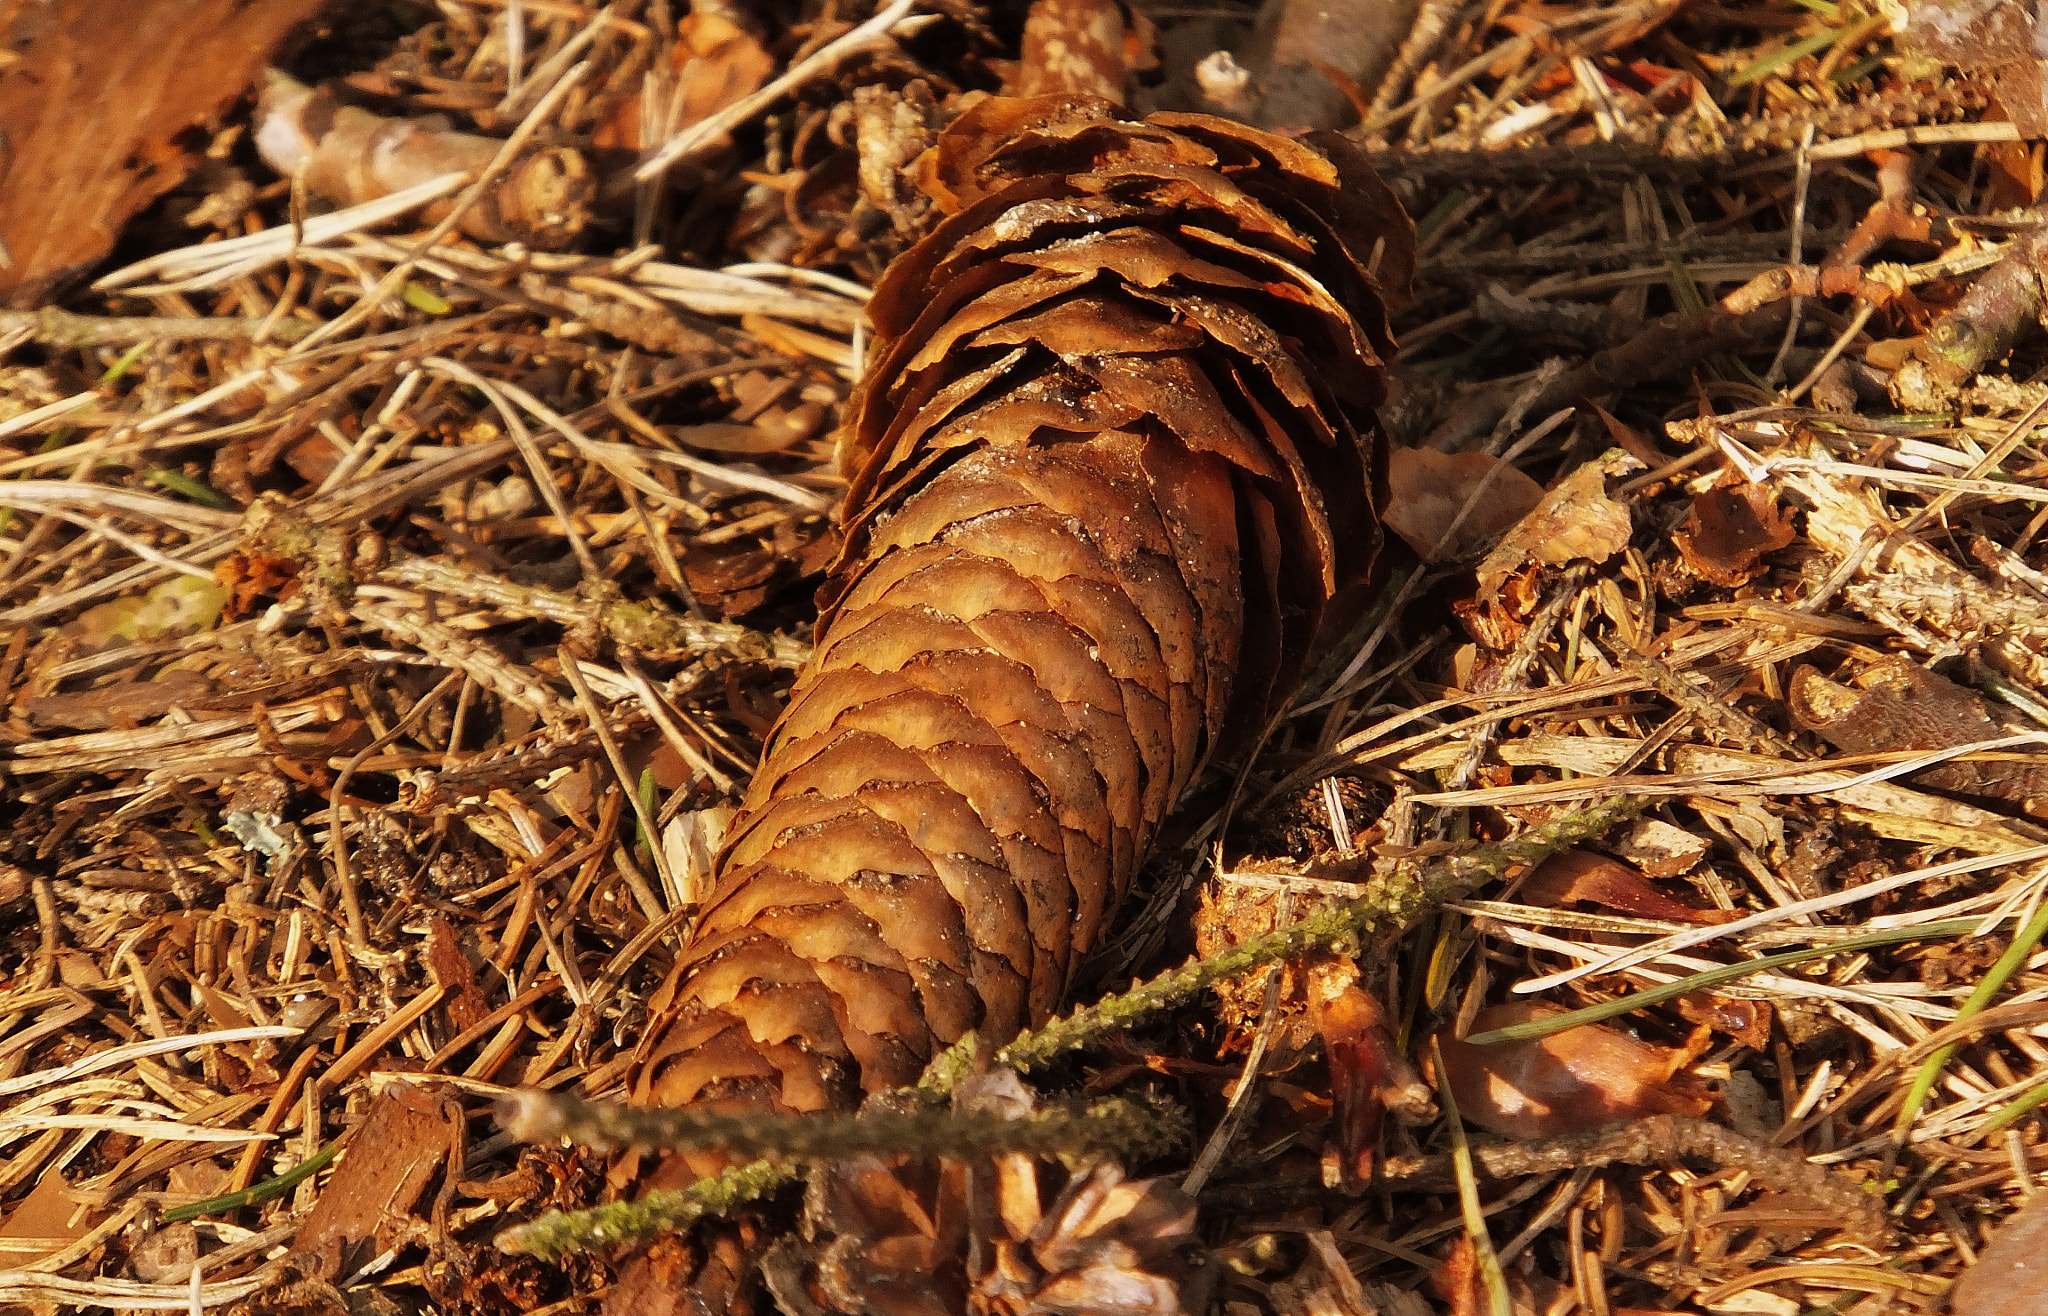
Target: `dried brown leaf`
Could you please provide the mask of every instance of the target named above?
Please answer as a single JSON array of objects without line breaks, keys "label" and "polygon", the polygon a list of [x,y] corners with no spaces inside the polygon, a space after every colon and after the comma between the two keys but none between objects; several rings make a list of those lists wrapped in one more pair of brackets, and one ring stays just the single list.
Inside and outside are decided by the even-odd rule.
[{"label": "dried brown leaf", "polygon": [[[1587,1024],[1531,1041],[1479,1047],[1443,1034],[1440,1038],[1445,1069],[1462,1117],[1488,1130],[1512,1138],[1533,1138],[1587,1131],[1604,1125],[1661,1114],[1699,1116],[1711,1108],[1712,1100],[1673,1075],[1688,1053],[1640,1041],[1618,1028]],[[1483,1009],[1473,1022],[1477,1032],[1562,1014],[1563,1008],[1546,1002],[1517,1002]]]},{"label": "dried brown leaf", "polygon": [[1734,911],[1697,909],[1674,900],[1652,885],[1639,870],[1615,860],[1586,851],[1571,850],[1549,858],[1519,888],[1520,899],[1532,905],[1556,907],[1584,901],[1642,917],[1696,924],[1710,924],[1731,921],[1741,916]]},{"label": "dried brown leaf", "polygon": [[294,1237],[293,1250],[316,1259],[320,1274],[329,1278],[353,1272],[393,1244],[428,1184],[439,1172],[450,1148],[450,1126],[441,1096],[411,1083],[394,1083],[378,1096],[345,1145],[339,1168]]},{"label": "dried brown leaf", "polygon": [[2030,1316],[2048,1308],[2048,1220],[2048,1194],[2036,1193],[2020,1210],[2002,1222],[1977,1260],[1956,1282],[1949,1296],[1949,1310],[1956,1316]]},{"label": "dried brown leaf", "polygon": [[1714,584],[1732,588],[1745,583],[1761,571],[1760,558],[1791,543],[1795,535],[1789,516],[1780,508],[1771,490],[1764,486],[1743,482],[1732,485],[1722,485],[1695,496],[1689,518],[1672,538],[1685,564]]},{"label": "dried brown leaf", "polygon": [[1455,559],[1462,545],[1493,538],[1536,508],[1543,497],[1542,486],[1512,466],[1486,453],[1443,453],[1429,448],[1396,448],[1389,458],[1389,497],[1384,523],[1427,561]]},{"label": "dried brown leaf", "polygon": [[[8,135],[0,161],[0,298],[10,305],[38,304],[58,284],[108,254],[128,219],[181,180],[199,159],[180,136],[248,88],[289,30],[321,9],[321,0],[288,0],[252,7],[239,0],[141,0],[123,7],[115,22],[96,0],[56,0],[0,8],[0,46],[9,56],[0,66],[0,120]],[[175,57],[167,58],[166,35],[175,32]]]},{"label": "dried brown leaf", "polygon": [[1534,511],[1525,516],[1478,567],[1479,598],[1486,601],[1498,595],[1505,582],[1530,561],[1558,567],[1580,558],[1599,564],[1626,547],[1633,528],[1628,507],[1607,495],[1606,478],[1620,474],[1634,464],[1630,458],[1615,456],[1585,463],[1547,493]]}]

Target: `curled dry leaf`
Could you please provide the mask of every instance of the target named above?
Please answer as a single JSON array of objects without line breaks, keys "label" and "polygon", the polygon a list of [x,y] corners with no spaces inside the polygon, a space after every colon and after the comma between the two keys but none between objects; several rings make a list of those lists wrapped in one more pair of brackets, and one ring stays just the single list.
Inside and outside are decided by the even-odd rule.
[{"label": "curled dry leaf", "polygon": [[803,1111],[854,1105],[859,1094],[912,1082],[939,1047],[972,1031],[998,1042],[1056,1009],[1171,806],[1209,754],[1295,682],[1318,630],[1362,603],[1375,545],[1372,411],[1391,344],[1366,259],[1376,241],[1406,243],[1405,221],[1360,159],[1333,143],[1333,156],[1205,116],[1165,115],[1134,123],[1098,100],[1050,98],[975,101],[925,155],[919,177],[946,220],[891,266],[870,307],[883,341],[840,443],[849,479],[845,548],[824,595],[819,636],[720,857],[715,890],[654,1011],[629,1084],[642,1103],[725,1101]]},{"label": "curled dry leaf", "polygon": [[[387,196],[454,171],[483,171],[504,145],[499,140],[456,131],[442,115],[415,119],[386,118],[359,107],[340,105],[330,96],[271,69],[259,102],[254,141],[266,163],[287,177],[301,178],[312,194],[338,205],[353,205]],[[567,148],[547,148],[530,153],[512,166],[462,216],[457,227],[474,238],[491,243],[518,242],[549,249],[566,246],[588,223],[596,182],[581,154]],[[452,202],[442,201],[423,212],[428,222],[438,222]]]},{"label": "curled dry leaf", "polygon": [[1621,452],[1612,452],[1602,459],[1585,463],[1545,495],[1534,511],[1525,516],[1480,565],[1477,572],[1480,600],[1495,598],[1504,583],[1530,562],[1557,567],[1581,558],[1597,564],[1625,549],[1633,529],[1628,507],[1607,495],[1606,480],[1639,465]]},{"label": "curled dry leaf", "polygon": [[1669,878],[1688,872],[1704,859],[1710,847],[1709,842],[1699,835],[1658,819],[1642,819],[1633,824],[1620,838],[1612,842],[1616,854],[1651,878]]},{"label": "curled dry leaf", "polygon": [[1385,524],[1427,562],[1460,557],[1459,547],[1496,536],[1533,510],[1543,498],[1543,487],[1514,467],[1487,453],[1445,453],[1426,448],[1398,448],[1389,453],[1389,502],[1384,517]]},{"label": "curled dry leaf", "polygon": [[1745,583],[1761,571],[1760,558],[1791,543],[1795,535],[1790,519],[1778,505],[1774,494],[1764,486],[1741,481],[1707,490],[1694,498],[1690,515],[1672,539],[1687,566],[1712,583],[1731,588]]},{"label": "curled dry leaf", "polygon": [[1390,1109],[1409,1125],[1427,1123],[1437,1115],[1433,1096],[1395,1042],[1378,1001],[1359,987],[1356,960],[1329,956],[1309,968],[1308,996],[1311,1020],[1323,1044],[1329,1068],[1332,1105],[1330,1130],[1323,1155],[1324,1183],[1352,1194],[1362,1193],[1370,1183],[1383,1114]]},{"label": "curled dry leaf", "polygon": [[[1662,1114],[1700,1116],[1712,1106],[1712,1099],[1677,1074],[1694,1053],[1643,1042],[1618,1028],[1587,1024],[1531,1041],[1481,1047],[1459,1041],[1446,1032],[1439,1037],[1445,1072],[1462,1116],[1471,1123],[1510,1138],[1524,1139],[1587,1131],[1608,1124]],[[1564,1013],[1563,1008],[1546,1002],[1517,1002],[1483,1009],[1474,1021],[1475,1032],[1506,1027]]]},{"label": "curled dry leaf", "polygon": [[1713,924],[1731,921],[1741,916],[1734,911],[1704,910],[1684,905],[1657,889],[1638,869],[1592,852],[1575,850],[1561,853],[1545,861],[1526,879],[1518,891],[1521,899],[1529,904],[1554,908],[1582,901],[1642,917],[1694,924]]},{"label": "curled dry leaf", "polygon": [[[1787,696],[1795,719],[1839,748],[1854,753],[1941,749],[2002,738],[2019,729],[1994,719],[1986,702],[1973,692],[1902,656],[1892,656],[1875,663],[1858,677],[1860,689],[1833,682],[1807,666],[1794,671]],[[2048,817],[2048,770],[2031,762],[1949,762],[1921,770],[1912,780],[1934,789],[2018,803],[2030,814]]]}]

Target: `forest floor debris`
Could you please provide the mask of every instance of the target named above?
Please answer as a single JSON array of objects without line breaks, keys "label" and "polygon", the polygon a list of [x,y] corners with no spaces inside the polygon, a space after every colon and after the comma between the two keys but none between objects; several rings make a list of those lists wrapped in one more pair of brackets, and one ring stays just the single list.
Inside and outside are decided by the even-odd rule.
[{"label": "forest floor debris", "polygon": [[[1064,1175],[1013,1151],[989,1162],[1016,1212],[983,1239],[1030,1294],[1102,1293],[1089,1248],[1127,1247],[1134,1276],[1239,1316],[1489,1311],[1928,1311],[2039,1185],[2048,1067],[2042,885],[2048,878],[2048,447],[2043,446],[2042,157],[1903,5],[1421,2],[1380,85],[1330,84],[1416,220],[1421,255],[1388,425],[1424,491],[1379,609],[1232,783],[1207,782],[1088,981],[1087,1052],[1032,1071],[1040,1102],[1169,1099],[1194,1119],[1192,1144],[1113,1174]],[[258,159],[259,113],[319,135],[303,105],[231,112],[100,268],[51,307],[0,312],[0,817],[0,1303],[128,1310],[592,1311],[612,1272],[603,1253],[549,1262],[496,1247],[506,1229],[613,1197],[600,1153],[502,1133],[493,1112],[512,1088],[612,1097],[709,872],[709,855],[808,640],[812,588],[837,547],[832,425],[869,353],[864,296],[922,214],[854,154],[856,131],[888,119],[905,165],[947,96],[1018,84],[1019,21],[959,2],[790,13],[449,0],[363,7],[284,51],[286,71],[381,116],[498,145],[389,195],[343,193],[327,213]],[[1283,962],[1193,1001],[1155,976],[1555,825],[1583,809],[1607,819],[1596,837],[1423,913],[1402,935]],[[1216,111],[1241,92],[1218,33],[1258,14],[1146,6],[1114,42],[1089,26],[1089,72],[1148,106]],[[821,1174],[813,1198],[848,1237],[928,1249],[961,1184],[874,1160]],[[517,140],[557,163],[574,250],[537,251],[465,222],[518,156]],[[1627,1082],[1623,1131],[1563,1127],[1583,1090]],[[792,1245],[769,1284],[781,1296],[844,1254]],[[1430,1103],[1439,1078],[1475,1129],[1461,1158]],[[1181,1266],[1192,1228],[1211,1262],[1200,1283]],[[1198,1160],[1191,1227],[1172,1187]],[[1269,74],[1289,32],[1245,57]]]}]

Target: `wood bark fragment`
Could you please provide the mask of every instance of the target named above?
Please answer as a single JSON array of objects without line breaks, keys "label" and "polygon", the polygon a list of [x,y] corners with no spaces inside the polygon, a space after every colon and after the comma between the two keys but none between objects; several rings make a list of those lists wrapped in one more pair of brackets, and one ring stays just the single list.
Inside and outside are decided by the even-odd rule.
[{"label": "wood bark fragment", "polygon": [[716,889],[655,1011],[630,1081],[635,1100],[823,1110],[914,1079],[939,1048],[972,1032],[999,1043],[1057,1009],[1167,813],[1210,754],[1262,719],[1298,678],[1317,634],[1362,603],[1376,553],[1380,368],[1392,352],[1379,279],[1405,280],[1410,231],[1388,193],[1340,140],[1319,151],[1206,116],[1162,114],[1138,123],[1087,97],[973,102],[919,162],[919,181],[945,219],[890,268],[871,307],[882,340],[840,441],[849,480],[845,549],[825,593],[816,654],[799,679],[720,859]]},{"label": "wood bark fragment", "polygon": [[[388,196],[445,174],[460,171],[480,173],[505,144],[495,139],[458,131],[443,117],[390,118],[344,104],[273,69],[268,72],[258,109],[254,139],[265,161],[284,175],[301,178],[312,194],[339,205],[354,205]],[[512,166],[457,222],[467,235],[489,243],[520,242],[547,250],[567,246],[589,221],[597,183],[582,155],[558,146],[534,151]],[[422,218],[438,223],[453,202],[443,201],[427,207]]]}]

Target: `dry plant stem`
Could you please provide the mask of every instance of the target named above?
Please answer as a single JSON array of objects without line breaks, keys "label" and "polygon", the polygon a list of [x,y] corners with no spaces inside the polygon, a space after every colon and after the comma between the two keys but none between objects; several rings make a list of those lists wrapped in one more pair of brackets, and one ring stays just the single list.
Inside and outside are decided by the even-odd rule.
[{"label": "dry plant stem", "polygon": [[602,573],[538,445],[501,385],[452,360],[436,357],[427,359],[423,366],[475,388],[491,401],[503,420],[527,467],[533,483],[559,522],[581,569],[583,580],[601,579]]},{"label": "dry plant stem", "polygon": [[[1791,233],[1787,264],[1796,267],[1802,262],[1808,195],[1812,171],[1810,155],[1815,128],[1809,123],[1803,133],[1797,156],[1794,204],[1791,219]],[[1764,376],[1767,387],[1775,387],[1782,376],[1788,356],[1795,342],[1802,321],[1803,299],[1795,295],[1791,300],[1787,324],[1777,352]]]},{"label": "dry plant stem", "polygon": [[[1251,1098],[1272,1039],[1277,1018],[1283,973],[1277,964],[1268,973],[1258,1027],[1235,1088],[1224,1113],[1193,1165],[1181,1182],[1181,1191],[1190,1197],[1197,1196],[1223,1157],[1252,1106]],[[1276,920],[1284,925],[1293,918],[1292,890],[1282,888]]]},{"label": "dry plant stem", "polygon": [[[1567,570],[1536,616],[1532,619],[1499,677],[1496,690],[1518,690],[1526,688],[1528,674],[1560,620],[1580,595],[1591,570],[1585,563],[1576,563]],[[1492,750],[1507,719],[1499,718],[1488,722],[1472,732],[1469,745],[1445,784],[1445,789],[1461,790],[1470,788],[1487,754]]]},{"label": "dry plant stem", "polygon": [[[2009,123],[1951,123],[1899,128],[1872,128],[1873,123],[1942,119],[1974,112],[1985,103],[1981,92],[1961,84],[1928,91],[1910,89],[1792,115],[1766,115],[1732,121],[1711,138],[1703,127],[1668,136],[1660,131],[1669,120],[1635,119],[1627,127],[1631,135],[1608,141],[1563,146],[1538,144],[1513,149],[1471,149],[1464,143],[1373,152],[1374,165],[1389,177],[1420,180],[1434,184],[1548,185],[1566,181],[1623,182],[1642,177],[1690,183],[1794,163],[1774,157],[1795,150],[1809,125],[1817,138],[1809,157],[1816,162],[1852,159],[1870,151],[1919,145],[2020,140],[2017,127]],[[1448,81],[1433,84],[1428,93],[1395,113],[1401,114],[1454,90]],[[1481,64],[1495,61],[1511,48],[1503,45],[1478,57]]]},{"label": "dry plant stem", "polygon": [[1479,1198],[1471,1148],[1469,1144],[1437,1039],[1431,1037],[1430,1050],[1451,1147],[1449,1157],[1467,1237],[1474,1252],[1493,1316],[1513,1316],[1513,1308],[1498,1254],[1493,1245]]},{"label": "dry plant stem", "polygon": [[561,727],[568,717],[567,709],[549,688],[533,679],[530,671],[514,664],[490,646],[471,639],[415,608],[404,608],[360,600],[351,607],[351,614],[360,622],[390,638],[419,649],[436,664],[459,669],[492,692],[534,714],[550,727]]},{"label": "dry plant stem", "polygon": [[1416,71],[1435,59],[1461,10],[1473,7],[1460,0],[1424,0],[1390,67],[1375,92],[1367,118],[1376,120],[1387,114],[1401,90],[1410,84]]},{"label": "dry plant stem", "polygon": [[2048,261],[2048,224],[2007,245],[2001,257],[1920,340],[1911,359],[1897,373],[1892,384],[1894,398],[1903,406],[1918,410],[1945,411],[1953,407],[1963,382],[2009,352],[2026,325],[2036,319],[2048,295],[2044,287],[2043,261]]},{"label": "dry plant stem", "polygon": [[426,558],[408,558],[395,562],[378,574],[383,581],[577,629],[598,630],[618,644],[661,655],[718,655],[740,661],[760,661],[779,668],[796,668],[807,658],[809,646],[786,635],[765,633],[742,626],[676,615],[655,604],[615,600],[591,600]]},{"label": "dry plant stem", "polygon": [[[1457,899],[1520,865],[1530,865],[1598,836],[1640,814],[1648,801],[1623,796],[1572,812],[1510,840],[1478,848],[1466,854],[1432,863],[1416,875],[1374,882],[1361,899],[1328,906],[1280,931],[1249,939],[1208,960],[1197,959],[1023,1035],[996,1053],[995,1062],[1025,1072],[1229,979],[1308,951],[1353,946],[1362,938],[1394,931],[1446,900]],[[971,1036],[935,1059],[917,1086],[929,1096],[945,1096],[970,1071],[977,1046]]]},{"label": "dry plant stem", "polygon": [[[605,723],[604,712],[584,676],[579,663],[565,647],[557,650],[558,661],[611,765],[619,787],[632,808],[647,843],[663,892],[680,903],[681,889],[660,839],[661,832],[651,807],[638,788],[616,740]],[[649,922],[659,922],[669,912],[652,890],[629,869],[628,884]]]},{"label": "dry plant stem", "polygon": [[[1024,1070],[1094,1041],[1153,1012],[1176,1004],[1219,982],[1313,949],[1344,947],[1369,934],[1397,929],[1425,910],[1502,876],[1516,865],[1529,865],[1600,835],[1638,815],[1646,802],[1623,798],[1579,810],[1510,840],[1433,864],[1412,880],[1384,883],[1362,900],[1325,909],[1279,932],[1252,939],[1209,961],[1198,960],[1018,1038],[997,1054],[995,1062]],[[499,1248],[552,1259],[576,1251],[646,1240],[771,1192],[794,1177],[786,1163],[762,1159],[683,1190],[570,1215],[553,1214],[500,1236]],[[917,1088],[929,1100],[943,1099],[973,1068],[976,1049],[972,1036],[935,1058]],[[686,1108],[646,1113],[695,1119],[705,1117]]]},{"label": "dry plant stem", "polygon": [[[1789,1150],[1771,1147],[1707,1120],[1680,1116],[1657,1116],[1617,1126],[1530,1142],[1472,1148],[1475,1166],[1490,1178],[1503,1179],[1620,1163],[1642,1165],[1697,1158],[1729,1170],[1750,1170],[1760,1183],[1801,1193],[1841,1215],[1844,1224],[1858,1240],[1878,1245],[1887,1235],[1882,1198]],[[1382,1174],[1387,1185],[1397,1189],[1432,1190],[1451,1185],[1454,1175],[1450,1154],[1439,1154],[1424,1158],[1390,1158]]]},{"label": "dry plant stem", "polygon": [[457,228],[463,217],[518,157],[532,137],[581,81],[588,64],[578,64],[568,71],[506,140],[496,155],[467,188],[458,195],[448,214],[414,245],[409,254],[390,269],[378,283],[343,314],[314,331],[298,344],[293,353],[301,353],[355,329],[400,290],[416,265]]},{"label": "dry plant stem", "polygon": [[592,1148],[661,1150],[711,1147],[744,1156],[807,1161],[832,1161],[865,1154],[912,1154],[970,1158],[1014,1152],[1048,1156],[1110,1151],[1132,1161],[1184,1147],[1191,1131],[1186,1115],[1171,1104],[1110,1098],[1084,1106],[1049,1106],[1020,1119],[985,1111],[943,1109],[797,1117],[719,1112],[700,1107],[651,1108],[596,1102],[529,1089],[514,1094],[500,1109],[500,1125],[520,1141],[541,1142],[562,1138]]},{"label": "dry plant stem", "polygon": [[1555,40],[1566,29],[1579,28],[1620,17],[1623,21],[1642,10],[1641,5],[1620,5],[1568,14],[1556,21],[1538,25],[1470,60],[1430,87],[1429,91],[1388,112],[1378,113],[1357,131],[1359,136],[1369,138],[1397,124],[1422,108],[1462,87],[1496,64],[1521,58],[1547,40]]},{"label": "dry plant stem", "polygon": [[307,335],[313,326],[301,320],[222,317],[133,317],[80,315],[53,305],[34,310],[0,310],[0,336],[19,334],[54,348],[77,348],[126,345],[151,341],[166,343],[247,339],[293,342]]},{"label": "dry plant stem", "polygon": [[[1984,1010],[1994,995],[2006,985],[2031,956],[2044,934],[2048,934],[2048,903],[2044,903],[2034,913],[1998,960],[1977,984],[1963,1005],[1959,1008],[1956,1022],[1961,1023]],[[1894,1124],[1894,1141],[1903,1147],[1929,1095],[1960,1043],[1949,1043],[1927,1057],[1906,1095]]]},{"label": "dry plant stem", "polygon": [[[1561,373],[1526,404],[1527,414],[1546,414],[1585,398],[1596,398],[1648,381],[1671,376],[1714,354],[1745,350],[1781,329],[1790,311],[1783,301],[1737,313],[1723,303],[1698,312],[1675,312],[1652,322],[1626,343],[1597,354],[1579,366]],[[1490,433],[1509,406],[1518,402],[1518,386],[1492,387],[1486,400],[1461,405],[1455,418],[1430,434],[1423,446],[1457,452],[1482,435]]]},{"label": "dry plant stem", "polygon": [[362,749],[337,773],[328,801],[329,847],[341,896],[350,945],[359,952],[369,948],[358,888],[349,861],[342,801],[353,773],[375,753],[396,741],[421,721],[447,691],[465,678],[460,669],[451,672],[429,692],[418,700],[397,724]]},{"label": "dry plant stem", "polygon": [[1742,748],[1791,760],[1805,757],[1767,725],[1725,700],[1725,691],[1716,687],[1700,688],[1661,659],[1630,644],[1625,638],[1617,636],[1611,647],[1616,663],[1677,705],[1711,733],[1724,737]]}]

